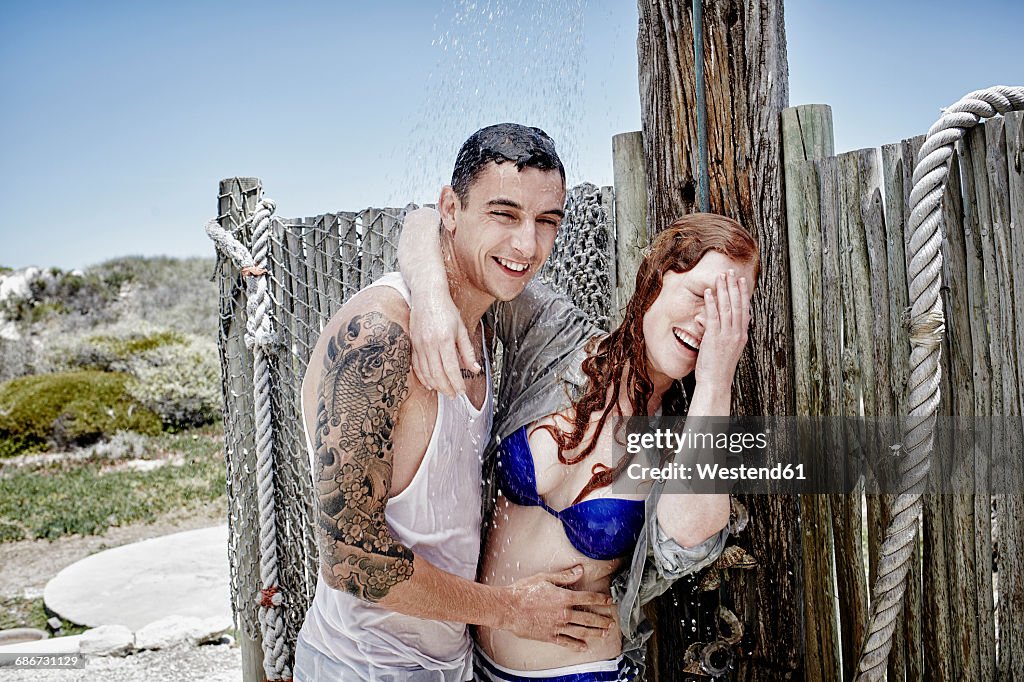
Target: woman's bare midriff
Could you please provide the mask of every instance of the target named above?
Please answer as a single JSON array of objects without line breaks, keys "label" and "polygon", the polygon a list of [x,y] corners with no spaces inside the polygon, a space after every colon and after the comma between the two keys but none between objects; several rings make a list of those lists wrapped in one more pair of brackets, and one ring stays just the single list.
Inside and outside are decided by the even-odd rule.
[{"label": "woman's bare midriff", "polygon": [[[570,544],[560,520],[540,507],[525,507],[513,504],[499,495],[482,561],[480,581],[488,585],[505,586],[536,574],[562,571],[578,564],[583,566],[584,574],[571,588],[609,594],[612,579],[623,559],[600,561],[584,556]],[[510,632],[478,627],[476,633],[477,642],[490,658],[504,667],[520,670],[540,670],[616,658],[621,652],[621,634],[617,622],[601,640],[591,641],[588,650],[580,652],[559,645],[518,638]]]}]

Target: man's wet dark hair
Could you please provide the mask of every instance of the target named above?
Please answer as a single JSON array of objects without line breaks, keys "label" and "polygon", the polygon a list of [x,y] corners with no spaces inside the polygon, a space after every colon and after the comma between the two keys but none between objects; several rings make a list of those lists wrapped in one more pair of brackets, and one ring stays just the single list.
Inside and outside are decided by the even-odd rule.
[{"label": "man's wet dark hair", "polygon": [[483,128],[472,134],[461,147],[457,157],[451,184],[463,207],[467,204],[469,187],[482,172],[489,162],[501,163],[510,162],[515,163],[517,169],[534,168],[541,170],[557,170],[565,184],[565,171],[552,139],[541,129],[512,123],[502,123]]}]

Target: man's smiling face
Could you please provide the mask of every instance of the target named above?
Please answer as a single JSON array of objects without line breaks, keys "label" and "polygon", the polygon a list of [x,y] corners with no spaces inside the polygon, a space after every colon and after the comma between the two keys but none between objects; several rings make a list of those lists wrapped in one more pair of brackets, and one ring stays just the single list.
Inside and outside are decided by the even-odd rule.
[{"label": "man's smiling face", "polygon": [[514,163],[490,163],[471,183],[464,205],[449,186],[443,190],[439,207],[446,229],[451,233],[454,255],[465,278],[464,283],[490,298],[506,301],[517,297],[548,258],[564,214],[565,186],[559,171],[531,168],[517,169]]}]

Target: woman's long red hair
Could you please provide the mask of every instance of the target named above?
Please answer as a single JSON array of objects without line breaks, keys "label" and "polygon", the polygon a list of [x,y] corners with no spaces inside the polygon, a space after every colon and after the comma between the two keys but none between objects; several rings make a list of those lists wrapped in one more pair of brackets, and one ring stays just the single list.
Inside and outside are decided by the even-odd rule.
[{"label": "woman's long red hair", "polygon": [[[755,281],[760,267],[758,246],[746,229],[733,219],[711,213],[694,213],[678,219],[656,237],[637,270],[635,291],[626,308],[622,323],[609,334],[598,341],[581,366],[589,381],[581,396],[574,401],[571,431],[547,425],[542,427],[550,432],[558,445],[560,463],[571,465],[580,462],[592,453],[609,416],[614,412],[624,385],[634,416],[645,416],[654,388],[651,380],[643,328],[643,318],[660,293],[666,271],[684,273],[694,268],[708,251],[717,251],[740,263],[754,263]],[[583,500],[594,489],[610,485],[629,462],[624,458],[613,470],[599,463],[592,468],[592,477],[573,503]],[[688,402],[680,382],[676,381],[662,397],[663,414],[684,416]],[[593,435],[583,449],[571,457],[564,456],[564,452],[576,450],[582,442],[595,412],[601,412]]]}]

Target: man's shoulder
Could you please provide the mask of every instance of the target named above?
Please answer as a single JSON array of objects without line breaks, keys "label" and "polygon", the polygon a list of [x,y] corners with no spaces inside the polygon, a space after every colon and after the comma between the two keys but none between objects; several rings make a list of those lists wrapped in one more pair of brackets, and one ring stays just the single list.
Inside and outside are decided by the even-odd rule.
[{"label": "man's shoulder", "polygon": [[355,294],[336,312],[329,319],[322,329],[318,340],[311,351],[304,381],[318,382],[330,355],[328,350],[331,345],[337,349],[350,342],[360,345],[375,335],[394,339],[396,333],[407,337],[409,328],[409,306],[400,292],[388,286],[366,287]]},{"label": "man's shoulder", "polygon": [[327,334],[329,329],[337,330],[340,326],[348,324],[356,315],[378,314],[408,330],[410,306],[400,292],[390,286],[371,286],[363,289],[352,296],[337,312],[332,315],[324,329],[322,335]]}]

